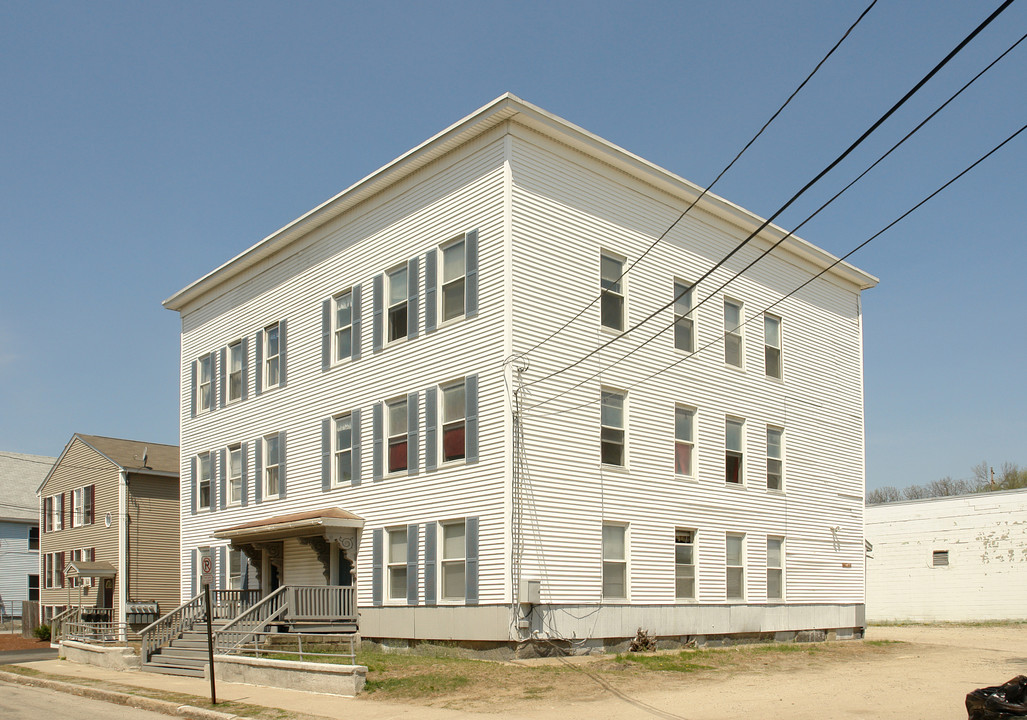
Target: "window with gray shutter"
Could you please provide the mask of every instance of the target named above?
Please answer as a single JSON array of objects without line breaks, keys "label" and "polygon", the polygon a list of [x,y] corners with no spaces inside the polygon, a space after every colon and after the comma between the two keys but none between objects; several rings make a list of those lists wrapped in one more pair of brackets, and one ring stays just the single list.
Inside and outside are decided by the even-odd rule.
[{"label": "window with gray shutter", "polygon": [[415,339],[418,335],[419,311],[419,297],[418,293],[419,273],[419,262],[417,257],[408,260],[408,270],[407,274],[408,290],[407,323],[408,321],[407,336],[408,339]]},{"label": "window with gray shutter", "polygon": [[258,330],[255,335],[255,362],[254,366],[255,372],[255,395],[258,396],[263,392],[263,330]]},{"label": "window with gray shutter", "polygon": [[433,332],[437,329],[437,250],[433,248],[426,253],[425,258],[425,326],[426,334]]},{"label": "window with gray shutter", "polygon": [[219,375],[219,407],[223,408],[226,404],[227,354],[227,348],[222,348],[220,352]]},{"label": "window with gray shutter", "polygon": [[372,531],[372,604],[375,606],[381,606],[383,602],[383,529],[379,528]]},{"label": "window with gray shutter", "polygon": [[227,464],[226,449],[222,448],[219,453],[218,484],[218,501],[220,509],[225,509],[227,493],[226,492]]},{"label": "window with gray shutter", "polygon": [[241,443],[241,496],[240,503],[243,507],[247,506],[248,500],[248,483],[249,479],[247,471],[248,463],[248,443]]},{"label": "window with gray shutter", "polygon": [[322,492],[327,492],[331,486],[331,434],[332,418],[329,417],[322,420],[321,435],[321,478]]},{"label": "window with gray shutter", "polygon": [[361,355],[361,286],[358,284],[352,288],[352,349],[351,360],[355,361],[359,359]]},{"label": "window with gray shutter", "polygon": [[218,388],[216,366],[217,351],[213,351],[209,354],[210,376],[211,387],[210,396],[210,410],[213,411],[217,409]]},{"label": "window with gray shutter", "polygon": [[473,374],[465,377],[466,427],[466,464],[478,463],[479,455],[479,423],[478,400],[478,374]]},{"label": "window with gray shutter", "polygon": [[465,290],[466,295],[465,308],[465,317],[475,317],[478,310],[478,230],[474,229],[465,235],[466,253],[466,264],[467,268]]},{"label": "window with gray shutter", "polygon": [[425,605],[437,605],[436,579],[436,570],[437,556],[436,549],[437,527],[436,523],[425,523],[424,528],[425,535],[424,542],[425,548],[424,577]]},{"label": "window with gray shutter", "polygon": [[478,605],[479,595],[478,580],[479,558],[479,519],[475,517],[468,517],[465,521],[465,530],[466,548],[465,552],[466,578],[466,605]]},{"label": "window with gray shutter", "polygon": [[321,368],[323,372],[329,369],[331,362],[331,320],[332,300],[327,299],[322,302],[322,319],[321,323],[322,327],[321,350]]},{"label": "window with gray shutter", "polygon": [[372,295],[373,316],[372,343],[374,353],[383,349],[384,327],[384,299],[383,295],[384,291],[384,274],[378,274],[373,279]]},{"label": "window with gray shutter", "polygon": [[351,414],[352,420],[352,486],[360,485],[361,479],[361,412],[359,408],[353,410]]},{"label": "window with gray shutter", "polygon": [[408,423],[407,442],[407,471],[408,475],[416,475],[419,469],[418,460],[419,439],[418,432],[419,410],[419,397],[417,392],[407,394],[407,419]]},{"label": "window with gray shutter", "polygon": [[241,342],[242,348],[241,377],[241,400],[244,401],[248,399],[248,384],[249,368],[248,337],[243,337]]},{"label": "window with gray shutter", "polygon": [[190,485],[191,507],[191,514],[194,515],[197,513],[197,493],[198,493],[196,480],[197,474],[197,459],[195,455],[190,458]]},{"label": "window with gray shutter", "polygon": [[410,605],[418,605],[418,559],[419,541],[418,534],[419,526],[415,524],[411,524],[407,526],[407,603]]},{"label": "window with gray shutter", "polygon": [[279,499],[286,499],[287,479],[286,459],[287,455],[286,444],[286,432],[282,430],[279,434]]},{"label": "window with gray shutter", "polygon": [[197,361],[193,360],[191,364],[191,389],[190,393],[191,399],[191,417],[195,419],[197,412]]},{"label": "window with gray shutter", "polygon": [[286,330],[287,324],[284,318],[279,323],[279,387],[285,387],[287,383],[287,335]]},{"label": "window with gray shutter", "polygon": [[255,472],[254,483],[254,500],[255,504],[261,504],[263,496],[263,464],[264,442],[263,437],[258,437],[254,443]]},{"label": "window with gray shutter", "polygon": [[383,479],[384,456],[383,451],[383,403],[379,402],[373,406],[372,424],[373,444],[373,480],[375,481]]}]

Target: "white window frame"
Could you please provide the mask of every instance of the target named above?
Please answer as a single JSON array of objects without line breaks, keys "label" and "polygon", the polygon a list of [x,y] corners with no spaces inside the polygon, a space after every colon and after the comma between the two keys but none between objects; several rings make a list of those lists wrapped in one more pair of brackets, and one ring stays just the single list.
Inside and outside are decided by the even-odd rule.
[{"label": "white window frame", "polygon": [[[767,489],[773,491],[784,491],[785,473],[785,440],[784,429],[776,426],[767,425]],[[776,456],[772,437],[773,433],[777,435]],[[775,474],[777,478],[776,488],[771,481]]]},{"label": "white window frame", "polygon": [[[725,539],[725,593],[727,601],[736,600],[744,600],[746,596],[745,578],[746,542],[746,537],[744,533],[727,533]],[[730,590],[731,584],[732,570],[738,579],[739,595],[732,595]],[[732,541],[739,541],[739,552],[738,557],[733,559],[738,563],[732,563],[731,550]]]},{"label": "white window frame", "polygon": [[[740,301],[724,297],[724,341],[725,353],[724,357],[725,365],[744,370],[745,365],[744,334],[744,304]],[[737,325],[729,319],[729,307],[737,309]],[[738,363],[731,362],[732,354],[730,349],[737,345]]]},{"label": "white window frame", "polygon": [[[386,566],[385,570],[386,584],[385,599],[388,604],[407,604],[407,552],[409,537],[406,526],[401,526],[386,529]],[[398,547],[398,543],[394,545],[394,539],[398,540],[402,536],[401,551],[398,558],[394,556],[393,551]]]},{"label": "white window frame", "polygon": [[[745,486],[746,482],[745,465],[746,443],[746,424],[743,418],[727,416],[725,420],[725,481],[726,485]],[[728,470],[730,460],[736,455],[738,469],[736,481],[732,481]],[[739,442],[737,448],[732,446],[730,440],[732,424],[739,427]]]},{"label": "white window frame", "polygon": [[[438,257],[438,276],[441,280],[439,290],[439,305],[438,316],[440,325],[455,321],[464,318],[466,314],[466,243],[463,235],[439,246]],[[460,271],[458,275],[447,275],[446,259],[447,253],[455,252],[458,247],[460,251]],[[447,316],[446,298],[451,295],[459,299],[460,312]]]},{"label": "white window frame", "polygon": [[[353,476],[353,434],[352,413],[343,413],[333,417],[332,422],[332,479],[334,485],[339,486],[351,483]],[[345,445],[340,442],[340,434],[344,429],[343,424],[348,422],[349,444]],[[341,466],[343,459],[349,462],[349,476],[345,478],[341,470]]]},{"label": "white window frame", "polygon": [[[461,380],[439,386],[439,426],[442,430],[439,434],[439,456],[443,463],[464,461],[466,457],[466,388],[465,381]],[[458,429],[463,432],[462,450],[458,456],[447,457],[446,450],[446,432]],[[460,401],[454,404],[460,415],[447,415],[447,396],[451,394],[458,394]]]},{"label": "white window frame", "polygon": [[[674,469],[677,476],[687,478],[694,478],[696,465],[696,444],[695,440],[696,430],[696,408],[683,405],[675,405],[674,428]],[[678,447],[686,447],[688,452],[689,464],[688,472],[680,472],[678,460]],[[681,421],[687,417],[687,427],[683,426]]]},{"label": "white window frame", "polygon": [[[785,588],[785,538],[780,536],[767,536],[767,600],[784,600],[786,595]],[[771,585],[772,579],[776,574],[779,591],[776,595],[771,595]],[[772,546],[775,542],[778,546],[777,551],[776,565],[772,564],[773,560],[772,555]]]},{"label": "white window frame", "polygon": [[227,491],[228,495],[227,500],[227,505],[239,505],[241,502],[243,478],[242,455],[242,448],[241,444],[234,444],[226,448],[226,459],[228,467],[226,468],[227,484]]},{"label": "white window frame", "polygon": [[[765,312],[764,318],[765,372],[767,377],[779,380],[783,379],[783,323],[781,317]],[[774,344],[768,324],[776,324],[776,344]],[[771,372],[772,357],[776,359],[776,374]]]},{"label": "white window frame", "polygon": [[[601,597],[604,602],[613,601],[628,601],[630,593],[629,558],[629,528],[627,524],[614,522],[604,522],[602,526],[601,549],[602,562],[601,583]],[[608,582],[617,578],[608,577],[608,573],[619,568],[622,578],[623,594],[619,595],[613,594],[607,590]],[[612,534],[619,533],[621,541],[621,551],[618,556],[616,549],[608,546],[607,537],[608,531]]]},{"label": "white window frame", "polygon": [[[698,576],[696,559],[697,559],[696,545],[697,531],[691,528],[675,528],[674,547],[675,597],[676,601],[695,601],[698,596],[698,588],[697,584]],[[691,580],[691,594],[682,593],[682,582],[686,580]]]},{"label": "white window frame", "polygon": [[[601,387],[600,420],[600,456],[601,464],[608,467],[627,467],[627,393],[613,388]],[[620,454],[619,462],[613,461],[608,462],[607,449],[614,450],[619,444]],[[614,416],[619,412],[619,420]],[[610,460],[616,460],[611,455]],[[619,403],[619,409],[615,406]]]},{"label": "white window frame", "polygon": [[72,490],[72,527],[80,527],[85,525],[84,516],[85,486]]},{"label": "white window frame", "polygon": [[[440,601],[444,604],[454,604],[466,602],[466,520],[456,520],[439,523],[439,591]],[[459,546],[459,554],[448,554],[446,539],[447,528],[461,527],[462,531],[461,536],[464,540]],[[458,566],[462,569],[460,575],[463,581],[459,585],[459,593],[451,592],[447,595],[447,590],[453,590],[447,581],[447,569]]]},{"label": "white window frame", "polygon": [[[281,381],[281,328],[280,321],[264,327],[263,338],[263,353],[264,357],[262,370],[264,380],[263,389],[268,390],[279,386]],[[272,333],[274,337],[274,344],[272,347]],[[274,352],[271,352],[273,346]]]},{"label": "white window frame", "polygon": [[[245,362],[243,355],[243,348],[241,339],[227,345],[226,359],[228,366],[227,371],[226,403],[234,403],[241,400],[243,392],[243,366]],[[237,392],[232,390],[238,386]]]},{"label": "white window frame", "polygon": [[[201,453],[197,455],[196,498],[196,504],[197,510],[210,510],[213,502],[212,482],[213,470],[213,458],[212,453]],[[206,487],[206,504],[204,504],[204,487]]]},{"label": "white window frame", "polygon": [[[392,269],[385,273],[385,334],[386,344],[402,342],[407,339],[409,326],[409,269],[407,263]],[[394,284],[401,284],[402,294],[402,299],[393,303]],[[402,283],[396,283],[396,278],[402,276]]]},{"label": "white window frame", "polygon": [[[332,299],[332,330],[333,362],[338,363],[350,360],[352,356],[354,339],[353,334],[353,325],[354,313],[352,288],[335,295]],[[343,312],[343,301],[348,301],[349,323],[344,323],[340,317]]]},{"label": "white window frame", "polygon": [[[674,325],[673,340],[675,349],[688,353],[695,353],[696,324],[692,304],[694,293],[694,285],[680,280],[674,280],[674,302],[673,306],[674,318]],[[687,328],[688,343],[682,343],[680,337],[684,332],[679,333],[679,328],[683,329]],[[688,290],[683,296],[678,298],[687,287]]]},{"label": "white window frame", "polygon": [[197,385],[196,390],[197,394],[196,403],[197,414],[210,412],[213,407],[213,377],[214,369],[212,359],[210,354],[206,354],[197,359]]},{"label": "white window frame", "polygon": [[[275,499],[279,497],[281,486],[280,475],[281,453],[280,434],[274,433],[263,438],[262,448],[263,456],[263,479],[262,477],[264,499]],[[275,450],[276,462],[270,463],[272,446]],[[272,479],[276,490],[271,493]]]},{"label": "white window frame", "polygon": [[246,564],[243,560],[243,555],[242,551],[229,547],[227,550],[227,560],[228,564],[227,573],[229,590],[243,590],[243,580]]},{"label": "white window frame", "polygon": [[[407,472],[409,465],[409,418],[410,408],[407,397],[404,396],[385,402],[385,413],[386,473],[402,473]],[[402,458],[402,466],[392,467],[392,447],[401,443],[404,447]],[[400,428],[394,428],[393,409],[401,405],[403,409],[403,421]]]},{"label": "white window frame", "polygon": [[[606,329],[619,332],[625,329],[627,313],[626,304],[626,280],[624,276],[624,266],[626,261],[624,257],[605,250],[600,250],[600,271],[599,275],[601,296],[600,305],[600,326]],[[606,271],[605,266],[616,262],[618,269],[616,275]],[[617,319],[615,324],[610,323],[613,319]],[[617,317],[612,317],[616,313]]]}]

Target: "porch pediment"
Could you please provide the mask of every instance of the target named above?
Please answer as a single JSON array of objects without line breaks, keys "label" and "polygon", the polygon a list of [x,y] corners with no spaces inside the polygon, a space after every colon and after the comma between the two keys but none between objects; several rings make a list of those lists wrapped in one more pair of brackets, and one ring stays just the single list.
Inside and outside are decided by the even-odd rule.
[{"label": "porch pediment", "polygon": [[65,571],[66,577],[79,578],[84,578],[88,577],[99,578],[112,578],[116,576],[116,570],[111,563],[99,561],[95,562],[75,560],[68,564]]},{"label": "porch pediment", "polygon": [[244,543],[251,543],[309,536],[319,536],[326,537],[343,530],[353,530],[358,536],[363,527],[364,519],[338,507],[300,512],[261,519],[215,531],[214,537],[220,539],[229,539],[233,544]]}]

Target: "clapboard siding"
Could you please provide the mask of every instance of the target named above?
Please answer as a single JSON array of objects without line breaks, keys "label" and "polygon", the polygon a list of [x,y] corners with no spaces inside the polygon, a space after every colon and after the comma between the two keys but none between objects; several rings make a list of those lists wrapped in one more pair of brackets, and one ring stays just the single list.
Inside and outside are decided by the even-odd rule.
[{"label": "clapboard siding", "polygon": [[175,608],[179,602],[179,586],[176,575],[168,570],[177,561],[179,541],[179,488],[177,479],[130,474],[128,500],[129,529],[128,538],[129,599],[144,601],[157,600],[163,614]]}]

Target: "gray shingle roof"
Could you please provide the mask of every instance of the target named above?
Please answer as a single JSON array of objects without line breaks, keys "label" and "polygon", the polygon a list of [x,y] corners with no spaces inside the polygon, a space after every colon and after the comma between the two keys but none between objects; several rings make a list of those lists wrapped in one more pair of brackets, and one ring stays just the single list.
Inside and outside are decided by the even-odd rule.
[{"label": "gray shingle roof", "polygon": [[36,491],[56,461],[54,457],[42,456],[0,451],[0,518],[27,520],[39,520],[39,507]]},{"label": "gray shingle roof", "polygon": [[145,450],[147,461],[144,468],[159,472],[179,473],[180,456],[178,446],[88,435],[76,433],[77,437],[104,455],[125,470],[141,470],[144,466],[142,460]]}]

